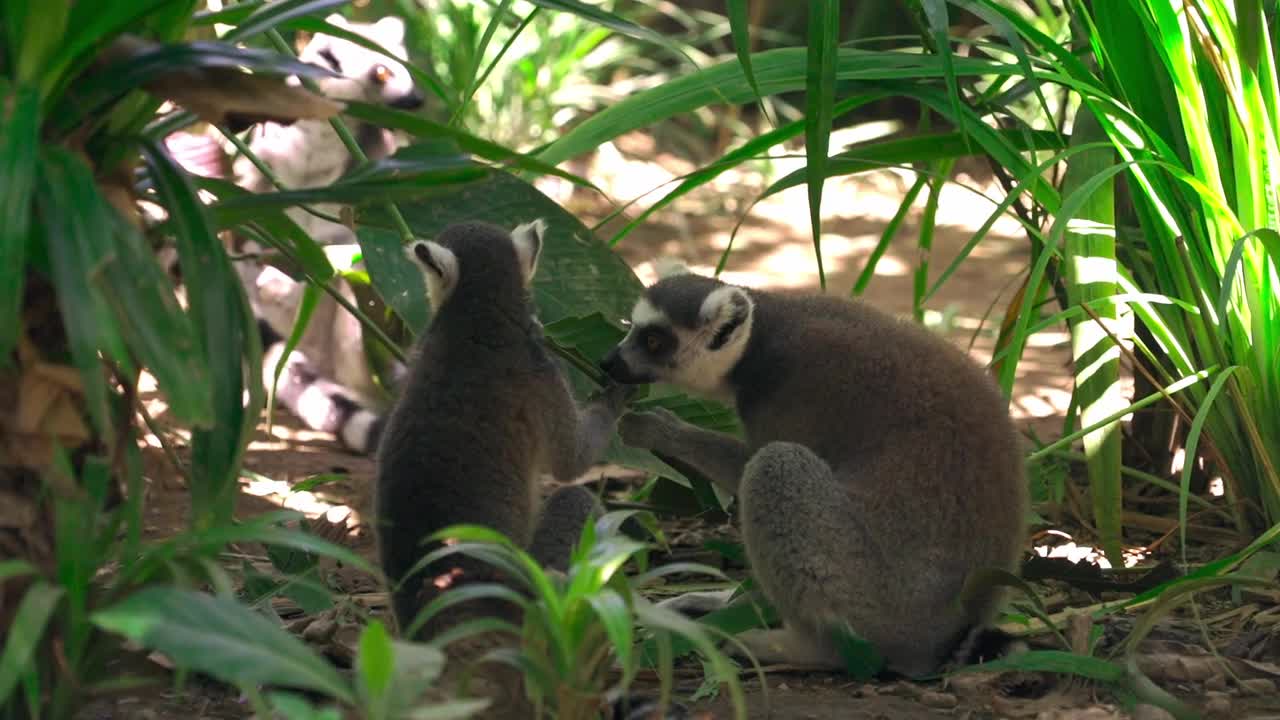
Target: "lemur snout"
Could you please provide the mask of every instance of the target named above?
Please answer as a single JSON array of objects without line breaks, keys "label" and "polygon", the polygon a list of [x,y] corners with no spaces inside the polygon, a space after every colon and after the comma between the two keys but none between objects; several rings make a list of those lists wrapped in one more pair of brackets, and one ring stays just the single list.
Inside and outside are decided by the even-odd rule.
[{"label": "lemur snout", "polygon": [[616,346],[606,354],[599,364],[600,368],[611,378],[619,383],[635,385],[649,383],[651,379],[635,373],[622,357],[620,346]]}]

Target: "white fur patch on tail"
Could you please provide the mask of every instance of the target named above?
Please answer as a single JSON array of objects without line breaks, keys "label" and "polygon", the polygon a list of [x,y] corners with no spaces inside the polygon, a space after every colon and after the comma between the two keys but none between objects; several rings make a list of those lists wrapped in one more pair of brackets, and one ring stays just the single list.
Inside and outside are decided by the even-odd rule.
[{"label": "white fur patch on tail", "polygon": [[341,430],[341,440],[348,447],[363,452],[369,451],[372,432],[379,419],[378,415],[368,410],[358,410],[350,416]]},{"label": "white fur patch on tail", "polygon": [[425,278],[428,294],[433,310],[437,310],[442,306],[456,286],[460,270],[457,257],[452,251],[434,242],[419,240],[406,247],[406,254],[419,268]]}]

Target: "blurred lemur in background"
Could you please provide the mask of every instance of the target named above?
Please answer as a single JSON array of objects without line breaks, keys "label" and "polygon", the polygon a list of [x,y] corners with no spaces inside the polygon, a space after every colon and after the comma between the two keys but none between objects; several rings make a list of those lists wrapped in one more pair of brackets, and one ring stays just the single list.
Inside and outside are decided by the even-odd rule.
[{"label": "blurred lemur in background", "polygon": [[[366,354],[364,333],[359,321],[327,294],[321,294],[300,342],[288,358],[277,384],[277,402],[311,429],[333,433],[349,451],[372,454],[384,421],[387,393],[377,386]],[[321,93],[330,98],[380,104],[409,111],[424,106],[424,96],[403,64],[406,58],[404,21],[391,15],[373,23],[355,23],[335,13],[326,19],[332,25],[360,35],[389,52],[389,56],[338,37],[316,33],[299,52],[299,59],[338,73],[316,81]],[[244,139],[285,189],[321,187],[334,183],[356,163],[327,120],[303,119],[286,125],[268,122],[254,126]],[[263,337],[265,382],[268,388],[301,304],[305,284],[258,258],[265,249],[251,239],[236,236],[232,241],[237,266]],[[274,183],[245,156],[236,154],[233,145],[193,134],[175,134],[166,141],[180,163],[196,173],[220,177],[230,174],[236,183],[256,193],[275,189]],[[347,226],[320,218],[297,207],[286,213],[324,249],[336,266],[350,256],[356,238]],[[384,128],[347,121],[360,147],[371,162],[387,157],[404,144],[404,139]],[[333,288],[354,305],[357,299],[346,281],[336,280]],[[329,204],[314,208],[329,216],[338,216],[340,206]],[[403,376],[404,366],[393,362],[389,374],[395,382]],[[226,154],[233,156],[228,170]]]}]

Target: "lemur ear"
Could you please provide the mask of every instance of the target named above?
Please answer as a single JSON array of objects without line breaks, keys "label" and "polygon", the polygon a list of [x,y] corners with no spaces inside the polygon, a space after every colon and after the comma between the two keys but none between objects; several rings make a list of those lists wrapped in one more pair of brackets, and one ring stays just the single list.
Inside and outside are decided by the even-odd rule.
[{"label": "lemur ear", "polygon": [[745,339],[748,334],[754,305],[748,293],[740,287],[724,285],[711,292],[702,303],[699,314],[703,326],[711,335],[706,349],[715,351]]},{"label": "lemur ear", "polygon": [[447,299],[457,284],[459,269],[457,257],[452,251],[434,242],[421,240],[411,243],[406,249],[406,253],[422,272],[427,285],[428,297],[433,309],[438,309]]},{"label": "lemur ear", "polygon": [[527,286],[531,282],[536,272],[537,265],[543,245],[543,238],[547,225],[543,219],[539,218],[530,222],[519,225],[511,232],[511,238],[519,260],[524,281]]},{"label": "lemur ear", "polygon": [[659,280],[679,275],[691,274],[692,272],[688,266],[681,260],[674,257],[665,256],[659,258],[654,261],[654,270]]},{"label": "lemur ear", "polygon": [[405,27],[404,22],[400,17],[393,15],[387,15],[374,24],[375,31],[379,33],[384,44],[389,45],[397,45],[403,43],[405,34]]}]

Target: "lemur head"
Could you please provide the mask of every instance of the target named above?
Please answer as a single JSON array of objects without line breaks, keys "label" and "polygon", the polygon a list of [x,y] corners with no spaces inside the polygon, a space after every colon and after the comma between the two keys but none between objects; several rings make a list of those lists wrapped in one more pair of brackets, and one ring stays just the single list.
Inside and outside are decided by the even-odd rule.
[{"label": "lemur head", "polygon": [[415,109],[424,105],[424,97],[401,62],[407,57],[404,41],[405,25],[399,17],[389,16],[371,24],[348,22],[341,14],[332,14],[326,19],[331,24],[364,37],[393,54],[393,58],[343,39],[323,34],[316,34],[298,56],[301,60],[327,67],[343,77],[321,79],[317,84],[329,98],[379,103],[403,109]]},{"label": "lemur head", "polygon": [[754,303],[747,290],[706,277],[684,272],[664,278],[648,288],[633,308],[629,333],[601,362],[601,367],[616,381],[628,384],[663,382],[715,397],[730,397],[729,376],[745,351],[752,328]]},{"label": "lemur head", "polygon": [[432,309],[438,311],[453,296],[480,292],[485,297],[496,297],[505,290],[526,294],[536,271],[546,225],[541,218],[507,231],[486,223],[474,222],[454,224],[444,229],[434,241],[418,240],[407,246],[406,253],[424,275]]}]

